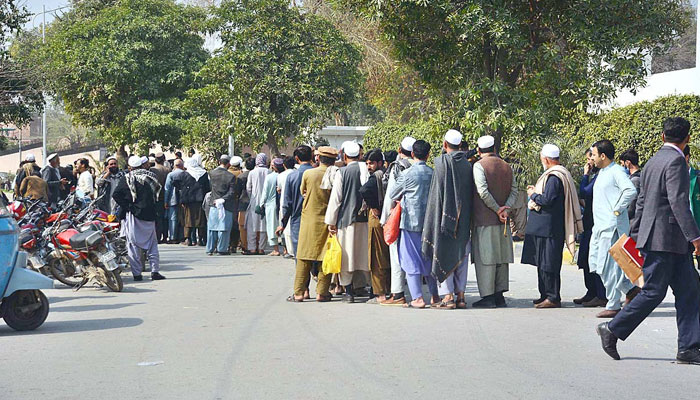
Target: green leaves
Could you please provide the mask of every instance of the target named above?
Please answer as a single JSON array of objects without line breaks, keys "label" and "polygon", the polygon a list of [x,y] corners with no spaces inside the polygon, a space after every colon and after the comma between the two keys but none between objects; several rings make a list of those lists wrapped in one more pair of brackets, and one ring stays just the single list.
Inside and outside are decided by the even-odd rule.
[{"label": "green leaves", "polygon": [[302,14],[299,9],[282,0],[240,0],[222,2],[215,12],[213,20],[218,25],[213,29],[219,31],[223,46],[207,62],[197,76],[203,87],[188,91],[186,107],[195,118],[187,122],[190,142],[202,141],[202,134],[216,137],[215,146],[225,142],[225,137],[233,132],[237,143],[257,148],[265,144],[275,150],[289,138],[299,141],[316,129],[335,112],[339,112],[355,100],[362,78],[358,70],[361,55],[358,49],[346,41],[332,25],[318,16]]},{"label": "green leaves", "polygon": [[605,0],[539,1],[445,0],[338,0],[358,13],[377,23],[395,51],[395,56],[416,71],[422,83],[428,86],[433,105],[449,124],[478,134],[488,132],[496,135],[536,137],[550,134],[552,125],[565,118],[569,113],[609,101],[619,89],[633,89],[643,84],[645,76],[644,57],[664,50],[687,25],[688,13],[680,0]]},{"label": "green leaves", "polygon": [[[22,25],[28,20],[29,14],[26,9],[17,5],[15,0],[5,0],[0,2],[0,123],[12,122],[20,126],[29,122],[32,113],[40,111],[43,106],[43,97],[34,80],[30,69],[19,64],[11,55],[9,48],[9,38],[19,32]],[[6,146],[6,140],[2,139],[0,143],[0,148]]]},{"label": "green leaves", "polygon": [[202,9],[177,4],[174,0],[129,0],[113,1],[95,0],[76,2],[73,9],[51,24],[47,30],[46,44],[42,45],[39,36],[31,36],[20,42],[22,48],[18,50],[25,65],[38,66],[46,89],[64,102],[65,108],[78,124],[97,129],[105,140],[116,148],[125,145],[146,147],[155,141],[167,146],[179,144],[182,133],[180,104],[187,90],[195,86],[194,75],[201,68],[208,56],[198,31],[206,17]]}]

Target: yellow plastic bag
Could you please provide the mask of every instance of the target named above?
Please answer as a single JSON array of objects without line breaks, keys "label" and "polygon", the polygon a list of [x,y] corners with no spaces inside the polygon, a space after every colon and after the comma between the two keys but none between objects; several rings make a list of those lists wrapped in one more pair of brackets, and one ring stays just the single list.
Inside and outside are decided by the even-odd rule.
[{"label": "yellow plastic bag", "polygon": [[340,245],[335,235],[329,235],[325,244],[325,254],[323,258],[322,265],[322,270],[325,275],[334,274],[340,273],[342,260],[342,250]]}]

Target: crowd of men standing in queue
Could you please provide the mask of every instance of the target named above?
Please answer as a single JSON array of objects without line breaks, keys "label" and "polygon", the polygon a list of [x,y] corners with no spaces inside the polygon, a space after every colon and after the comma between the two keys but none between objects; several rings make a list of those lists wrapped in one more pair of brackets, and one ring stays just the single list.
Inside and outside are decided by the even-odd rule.
[{"label": "crowd of men standing in queue", "polygon": [[[407,137],[399,143],[397,152],[365,151],[357,142],[345,142],[341,148],[298,146],[292,156],[219,156],[219,166],[207,172],[200,155],[191,151],[186,161],[179,157],[166,165],[162,152],[149,157],[130,156],[127,171],[120,171],[115,157],[107,158],[104,171],[94,178],[87,160],[76,162],[75,173],[69,175],[60,168],[58,155],[48,156],[49,165],[40,170],[29,156],[17,175],[17,195],[43,199],[54,206],[73,184],[89,197],[97,190],[101,209],[119,216],[127,243],[134,280],[141,280],[145,260],[151,265],[151,279],[166,279],[159,272],[158,243],[206,246],[207,255],[227,255],[240,251],[245,255],[262,255],[271,247],[270,255],[296,259],[296,270],[290,303],[310,299],[309,282],[316,280],[316,302],[328,302],[337,294],[346,303],[354,303],[358,297],[369,297],[368,303],[411,308],[466,309],[465,292],[469,259],[474,265],[480,299],[470,306],[476,308],[508,307],[504,293],[509,290],[509,264],[514,261],[513,240],[524,240],[521,263],[536,266],[539,297],[533,301],[535,309],[561,308],[560,277],[564,247],[574,254],[579,241],[578,263],[583,272],[586,294],[573,302],[588,307],[604,307],[597,317],[613,319],[597,326],[605,352],[619,360],[615,342],[626,338],[664,298],[669,284],[675,292],[679,335],[678,362],[700,364],[700,280],[693,264],[693,249],[700,254],[700,187],[695,170],[689,167],[690,124],[682,118],[668,118],[662,128],[663,145],[641,170],[635,150],[627,150],[615,161],[615,148],[609,140],[596,141],[587,152],[583,177],[578,185],[560,161],[560,148],[551,144],[544,145],[539,155],[544,172],[535,184],[527,187],[526,196],[519,190],[513,168],[496,153],[495,140],[490,135],[479,138],[474,153],[457,130],[446,131],[441,149],[432,149],[428,142]],[[631,282],[608,252],[623,234],[632,236],[645,259],[643,288]],[[342,250],[340,273],[328,275],[320,268],[329,235],[336,236]],[[383,230],[400,213],[398,240],[387,245]],[[427,163],[431,153],[438,153],[430,167]]]}]

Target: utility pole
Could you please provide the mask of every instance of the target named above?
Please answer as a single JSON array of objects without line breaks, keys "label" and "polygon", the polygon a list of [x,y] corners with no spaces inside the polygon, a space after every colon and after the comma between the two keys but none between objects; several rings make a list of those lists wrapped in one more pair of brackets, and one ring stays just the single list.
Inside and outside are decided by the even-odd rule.
[{"label": "utility pole", "polygon": [[[46,109],[48,104],[45,104],[43,108],[42,119],[42,159],[44,166],[48,165],[47,158],[48,157],[47,150],[47,137],[46,114]],[[42,37],[42,44],[45,44],[46,14],[46,8],[43,4],[43,14]]]},{"label": "utility pole", "polygon": [[228,153],[230,157],[233,157],[234,153],[234,142],[233,135],[231,134],[229,134],[228,139]]}]

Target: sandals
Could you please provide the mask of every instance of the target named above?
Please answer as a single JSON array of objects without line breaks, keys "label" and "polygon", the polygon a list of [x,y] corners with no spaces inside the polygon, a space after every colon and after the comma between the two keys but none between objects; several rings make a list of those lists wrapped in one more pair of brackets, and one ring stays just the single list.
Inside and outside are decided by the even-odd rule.
[{"label": "sandals", "polygon": [[287,303],[288,302],[300,303],[304,300],[303,298],[299,299],[295,298],[295,296],[293,295],[291,295],[286,298]]},{"label": "sandals", "polygon": [[457,308],[456,303],[452,300],[446,301],[448,302],[442,301],[434,305],[435,306],[431,305],[431,307],[438,309],[453,309]]},{"label": "sandals", "polygon": [[333,296],[330,294],[326,295],[321,295],[317,296],[317,302],[329,302],[331,301]]},{"label": "sandals", "polygon": [[245,256],[252,255],[258,255],[254,252],[252,252],[248,250],[245,250],[240,253],[243,255],[247,255]]}]

